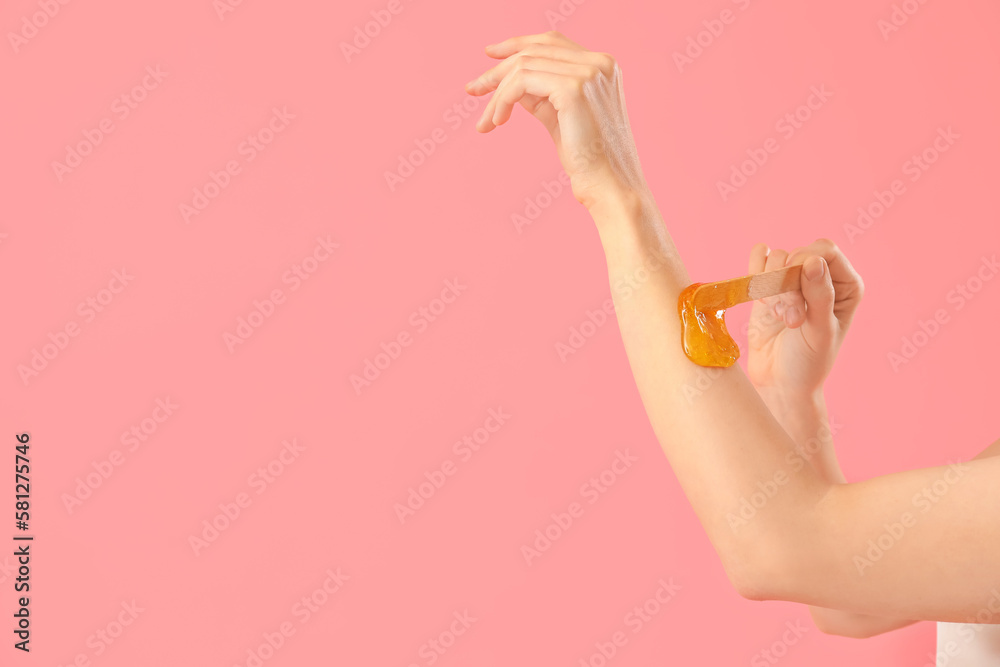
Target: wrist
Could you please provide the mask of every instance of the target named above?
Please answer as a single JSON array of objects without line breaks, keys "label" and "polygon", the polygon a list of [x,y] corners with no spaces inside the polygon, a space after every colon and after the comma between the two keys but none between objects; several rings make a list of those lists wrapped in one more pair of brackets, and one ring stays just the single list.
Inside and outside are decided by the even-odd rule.
[{"label": "wrist", "polygon": [[586,205],[597,229],[603,248],[609,260],[622,255],[655,255],[668,264],[680,265],[680,261],[665,229],[661,215],[649,189],[637,189],[623,186],[604,189]]},{"label": "wrist", "polygon": [[586,199],[585,205],[602,235],[633,231],[636,222],[655,213],[656,206],[648,189],[640,189],[616,184],[596,187]]},{"label": "wrist", "polygon": [[791,390],[773,386],[765,386],[757,387],[758,392],[765,404],[778,421],[784,425],[789,422],[812,421],[825,418],[826,410],[825,399],[822,385],[812,390]]},{"label": "wrist", "polygon": [[690,280],[673,244],[651,192],[647,189],[637,189],[622,187],[603,191],[602,195],[587,206],[597,228],[613,284],[625,279],[629,284],[645,282],[651,274],[655,273],[666,281],[677,294],[689,284]]}]

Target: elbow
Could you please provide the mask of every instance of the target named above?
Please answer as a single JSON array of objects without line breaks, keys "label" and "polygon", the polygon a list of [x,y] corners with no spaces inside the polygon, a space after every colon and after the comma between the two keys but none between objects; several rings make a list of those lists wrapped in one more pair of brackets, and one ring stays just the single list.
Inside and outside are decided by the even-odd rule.
[{"label": "elbow", "polygon": [[817,629],[823,634],[864,640],[887,632],[903,624],[889,624],[882,619],[834,609],[812,606],[811,602],[816,599],[816,580],[820,575],[803,564],[808,555],[796,552],[791,548],[782,549],[773,544],[764,545],[762,540],[747,543],[722,558],[727,576],[737,593],[745,599],[753,601],[788,601],[809,604],[810,613]]},{"label": "elbow", "polygon": [[760,553],[758,549],[742,549],[723,558],[724,569],[730,582],[735,590],[742,598],[753,601],[782,600],[788,599],[779,592],[782,587],[781,574],[775,571],[774,560],[769,559],[769,555]]},{"label": "elbow", "polygon": [[822,596],[818,594],[829,588],[831,561],[823,546],[829,542],[822,518],[818,513],[799,514],[797,509],[765,516],[757,516],[752,525],[745,525],[727,536],[720,554],[729,580],[740,596],[751,601],[786,601],[808,603]]},{"label": "elbow", "polygon": [[856,628],[848,624],[843,623],[842,619],[838,619],[838,614],[833,610],[822,608],[810,607],[810,612],[814,625],[821,633],[832,636],[859,638],[865,638],[865,636],[860,635],[856,632]]},{"label": "elbow", "polygon": [[793,532],[776,525],[763,526],[759,529],[740,536],[728,544],[722,560],[729,581],[740,596],[751,601],[781,601],[804,602],[815,583],[811,581],[815,574],[815,564],[808,549],[803,549],[803,540],[793,538]]},{"label": "elbow", "polygon": [[827,635],[857,639],[866,639],[882,634],[887,631],[870,624],[859,622],[856,615],[846,612],[818,607],[809,607],[815,627],[822,633]]},{"label": "elbow", "polygon": [[744,564],[727,566],[725,570],[730,582],[738,595],[747,600],[756,601],[763,601],[775,599],[770,591],[768,582],[754,572]]},{"label": "elbow", "polygon": [[[770,568],[748,562],[730,562],[726,568],[727,575],[736,592],[745,599],[753,601],[781,600],[786,601],[800,601],[794,582],[785,575],[778,574]],[[815,627],[822,633],[827,635],[857,639],[866,639],[885,633],[890,629],[879,623],[871,623],[874,619],[843,611],[809,605],[809,610]]]}]

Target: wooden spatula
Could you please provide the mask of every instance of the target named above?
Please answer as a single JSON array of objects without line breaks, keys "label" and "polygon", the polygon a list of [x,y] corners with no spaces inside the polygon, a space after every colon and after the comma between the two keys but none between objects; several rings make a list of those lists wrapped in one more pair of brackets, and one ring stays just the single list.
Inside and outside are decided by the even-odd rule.
[{"label": "wooden spatula", "polygon": [[691,302],[700,309],[709,308],[725,309],[740,303],[764,298],[800,289],[801,264],[772,271],[750,275],[734,279],[700,285],[691,296]]}]

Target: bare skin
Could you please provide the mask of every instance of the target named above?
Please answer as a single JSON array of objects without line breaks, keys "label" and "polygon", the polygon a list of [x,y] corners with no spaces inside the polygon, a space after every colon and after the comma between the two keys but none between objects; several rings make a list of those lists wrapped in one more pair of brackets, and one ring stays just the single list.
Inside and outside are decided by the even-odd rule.
[{"label": "bare skin", "polygon": [[[808,269],[801,279],[801,291],[759,301],[754,304],[749,329],[748,375],[772,413],[798,445],[810,452],[810,462],[821,476],[835,484],[847,483],[836,459],[832,437],[820,437],[829,421],[823,391],[823,384],[832,367],[864,292],[863,282],[841,251],[829,240],[821,240],[789,253],[759,243],[751,252],[748,273],[775,270],[784,266],[806,264]],[[816,625],[822,632],[856,638],[867,638],[913,624],[916,620],[885,618],[811,606],[810,611]],[[984,458],[1000,454],[1000,440],[975,457]],[[810,276],[817,271],[829,272],[831,281],[821,274],[814,281]]]},{"label": "bare skin", "polygon": [[[648,272],[649,278],[629,296],[612,291],[620,329],[632,372],[653,430],[736,590],[748,599],[794,601],[825,609],[878,618],[968,622],[985,609],[978,622],[1000,622],[1000,614],[985,607],[1000,580],[1000,457],[990,457],[953,465],[901,472],[856,483],[843,483],[833,478],[835,459],[794,468],[789,464],[803,453],[789,429],[809,433],[809,424],[782,426],[763,396],[777,405],[778,392],[756,388],[739,366],[719,370],[708,389],[691,401],[685,389],[696,385],[705,370],[689,361],[681,349],[676,303],[681,290],[691,282],[643,175],[626,114],[621,68],[610,55],[586,50],[557,32],[511,38],[485,50],[500,63],[466,85],[470,95],[493,94],[476,128],[487,133],[509,121],[514,105],[520,105],[542,122],[552,138],[577,198],[591,213],[603,246],[611,282]],[[767,481],[781,480],[777,491],[748,521],[734,527],[733,517],[743,501]],[[836,280],[830,260],[826,260],[820,282]],[[784,359],[784,344],[775,359]]]}]

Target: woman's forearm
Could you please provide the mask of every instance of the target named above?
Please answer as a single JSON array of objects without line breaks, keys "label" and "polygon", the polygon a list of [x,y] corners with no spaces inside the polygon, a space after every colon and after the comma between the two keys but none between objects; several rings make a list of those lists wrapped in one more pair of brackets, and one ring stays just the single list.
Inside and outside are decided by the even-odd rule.
[{"label": "woman's forearm", "polygon": [[[691,400],[683,389],[699,385],[707,370],[691,363],[683,353],[677,303],[680,292],[691,282],[650,193],[630,192],[605,198],[600,205],[591,208],[606,255],[611,284],[627,281],[641,284],[637,290],[614,291],[613,298],[625,349],[651,425],[680,483],[707,532],[737,590],[747,597],[764,597],[767,592],[757,589],[766,578],[783,576],[780,571],[769,572],[769,564],[778,564],[777,541],[764,538],[776,532],[774,521],[754,519],[735,529],[730,517],[740,512],[741,502],[758,492],[758,483],[770,480],[788,467],[786,457],[796,449],[795,444],[778,425],[738,366],[712,372],[711,388]],[[815,474],[803,474],[781,489],[759,513],[790,522],[783,530],[806,532],[805,516],[790,510],[797,506],[815,506],[831,486]]]},{"label": "woman's forearm", "polygon": [[[976,614],[990,598],[991,587],[1000,586],[1000,484],[1000,460],[993,459],[894,474],[854,484],[834,484],[809,465],[795,467],[798,446],[780,426],[738,365],[712,373],[711,387],[691,400],[684,387],[698,386],[706,371],[690,362],[683,353],[676,299],[690,280],[649,192],[618,192],[589,207],[601,237],[612,285],[624,280],[641,283],[638,289],[612,291],[619,324],[629,362],[650,423],[679,481],[738,591],[751,599],[782,599],[874,616],[962,621]],[[749,519],[732,522],[749,498],[759,498]]]},{"label": "woman's forearm", "polygon": [[789,396],[778,390],[770,388],[758,388],[758,393],[774,417],[795,443],[799,454],[804,461],[809,463],[823,479],[832,484],[847,483],[837,459],[833,438],[838,427],[830,421],[822,389],[811,395]]}]

